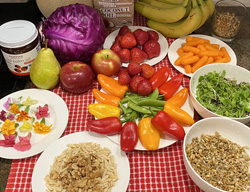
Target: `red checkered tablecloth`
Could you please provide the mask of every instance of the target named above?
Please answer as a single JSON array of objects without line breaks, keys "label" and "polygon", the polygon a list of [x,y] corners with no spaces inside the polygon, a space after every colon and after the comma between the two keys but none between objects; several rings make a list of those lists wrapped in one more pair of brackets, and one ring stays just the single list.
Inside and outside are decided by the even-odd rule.
[{"label": "red checkered tablecloth", "polygon": [[[182,148],[183,141],[179,141],[172,145],[156,151],[134,151],[127,154],[130,165],[130,181],[126,192],[162,192],[160,191],[169,192],[201,192],[201,189],[195,185],[186,172],[183,160]],[[92,119],[92,115],[88,113],[87,105],[94,102],[94,98],[91,91],[84,94],[76,95],[63,91],[60,86],[52,91],[60,96],[65,102],[69,110],[69,119],[67,127],[62,136],[72,133],[86,130],[86,124],[87,120]],[[40,155],[41,154],[28,158],[17,160],[13,160],[5,192],[27,192],[32,191],[31,186],[31,179],[34,166]],[[156,70],[163,66],[168,66],[171,70],[170,78],[180,73],[172,67],[167,56],[160,62],[154,66]],[[146,26],[146,18],[143,17],[136,13],[135,14],[135,19],[134,24],[137,26]],[[189,78],[184,76],[183,87],[189,87]],[[95,81],[92,87],[100,88],[99,84]],[[169,46],[175,39],[167,39]]]}]

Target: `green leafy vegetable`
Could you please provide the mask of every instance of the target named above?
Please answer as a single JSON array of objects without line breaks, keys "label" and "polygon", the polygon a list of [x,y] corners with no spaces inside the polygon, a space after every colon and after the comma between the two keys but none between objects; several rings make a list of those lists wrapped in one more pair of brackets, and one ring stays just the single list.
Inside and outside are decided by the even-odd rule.
[{"label": "green leafy vegetable", "polygon": [[226,73],[224,69],[220,74],[215,71],[202,76],[199,78],[196,93],[196,98],[200,103],[202,105],[209,110],[217,114],[228,117],[240,118],[245,117],[250,115],[250,84],[245,82],[237,83],[236,79],[229,79],[225,78]]}]

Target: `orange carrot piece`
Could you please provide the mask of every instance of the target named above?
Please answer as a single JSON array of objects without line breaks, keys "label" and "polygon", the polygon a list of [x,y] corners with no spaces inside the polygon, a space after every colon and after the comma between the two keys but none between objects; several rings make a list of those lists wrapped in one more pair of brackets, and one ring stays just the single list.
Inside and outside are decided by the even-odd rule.
[{"label": "orange carrot piece", "polygon": [[201,57],[206,55],[207,56],[215,57],[218,56],[221,56],[221,51],[215,50],[209,50],[205,51],[201,51],[197,54]]},{"label": "orange carrot piece", "polygon": [[192,73],[191,72],[191,65],[184,65],[185,72],[188,74]]},{"label": "orange carrot piece", "polygon": [[184,52],[182,48],[182,47],[181,47],[177,49],[177,53],[180,57]]},{"label": "orange carrot piece", "polygon": [[181,60],[187,58],[188,58],[194,55],[194,53],[192,52],[186,52],[188,53],[183,53],[180,57],[179,56],[175,62],[176,67],[177,66],[181,65]]},{"label": "orange carrot piece", "polygon": [[209,45],[215,48],[215,49],[219,50],[220,46],[219,44],[211,44]]},{"label": "orange carrot piece", "polygon": [[187,41],[185,42],[188,42],[192,41],[193,37],[189,36],[187,36],[185,40]]},{"label": "orange carrot piece", "polygon": [[212,57],[208,57],[208,59],[206,63],[204,65],[210,64],[214,62],[214,58]]},{"label": "orange carrot piece", "polygon": [[201,39],[197,40],[195,40],[185,43],[184,45],[192,46],[195,47],[201,44],[205,44],[205,40]]},{"label": "orange carrot piece", "polygon": [[191,71],[193,73],[198,69],[204,65],[207,61],[208,59],[208,55],[207,57],[206,55],[202,57],[192,66]]},{"label": "orange carrot piece", "polygon": [[184,65],[188,65],[189,64],[190,65],[198,61],[200,58],[198,55],[194,55],[194,56],[189,57],[181,60],[181,64]]},{"label": "orange carrot piece", "polygon": [[200,45],[198,45],[197,48],[204,51],[205,50],[207,50],[205,46],[202,44]]},{"label": "orange carrot piece", "polygon": [[207,50],[213,50],[217,51],[219,50],[214,47],[210,45],[212,44],[206,44],[204,45]]},{"label": "orange carrot piece", "polygon": [[201,40],[205,41],[205,43],[210,44],[210,41],[208,39],[197,37],[192,37],[193,42],[194,41]]},{"label": "orange carrot piece", "polygon": [[185,45],[182,47],[183,51],[187,52],[191,52],[190,51],[194,53],[194,54],[198,54],[200,50],[200,49],[197,48],[192,46],[186,45]]},{"label": "orange carrot piece", "polygon": [[223,57],[220,59],[218,59],[213,62],[215,63],[227,63],[227,58]]},{"label": "orange carrot piece", "polygon": [[227,59],[227,62],[230,62],[231,60],[231,58],[228,52],[225,47],[221,47],[220,50],[221,51],[225,54],[224,55],[223,57]]}]

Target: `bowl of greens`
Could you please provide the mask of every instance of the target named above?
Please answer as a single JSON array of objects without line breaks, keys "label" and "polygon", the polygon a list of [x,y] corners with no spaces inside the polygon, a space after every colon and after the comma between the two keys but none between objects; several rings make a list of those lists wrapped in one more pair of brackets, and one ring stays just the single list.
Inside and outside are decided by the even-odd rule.
[{"label": "bowl of greens", "polygon": [[218,64],[213,64],[204,66],[196,71],[193,75],[190,80],[190,98],[193,105],[195,109],[201,117],[205,118],[212,117],[227,117],[243,123],[245,124],[250,122],[250,71],[240,66],[221,63],[216,63]]}]

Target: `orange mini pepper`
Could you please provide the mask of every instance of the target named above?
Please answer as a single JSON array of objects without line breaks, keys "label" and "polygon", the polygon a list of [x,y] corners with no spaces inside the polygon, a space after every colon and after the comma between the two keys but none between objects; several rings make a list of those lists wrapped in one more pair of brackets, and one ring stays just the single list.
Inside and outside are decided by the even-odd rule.
[{"label": "orange mini pepper", "polygon": [[99,103],[107,104],[112,105],[117,107],[119,106],[119,102],[122,100],[118,97],[113,95],[107,94],[96,89],[93,89],[92,91],[95,98]]},{"label": "orange mini pepper", "polygon": [[180,108],[170,102],[167,101],[164,106],[164,112],[165,112],[171,117],[175,120],[182,123],[189,125],[192,125],[194,122],[194,120],[187,112]]},{"label": "orange mini pepper", "polygon": [[114,96],[116,96],[122,99],[124,97],[125,93],[128,89],[128,87],[127,85],[123,85],[119,84],[118,80],[112,78],[102,74],[98,74],[97,77],[98,81],[103,88],[110,94]]},{"label": "orange mini pepper", "polygon": [[188,90],[187,88],[183,88],[179,91],[169,99],[167,101],[172,103],[173,104],[178,107],[182,107],[186,100],[188,96]]},{"label": "orange mini pepper", "polygon": [[151,150],[157,150],[159,146],[160,142],[160,134],[158,130],[152,125],[151,120],[153,118],[147,117],[146,118],[142,118],[139,122],[138,127],[138,136],[141,142],[141,143],[146,149]]}]

